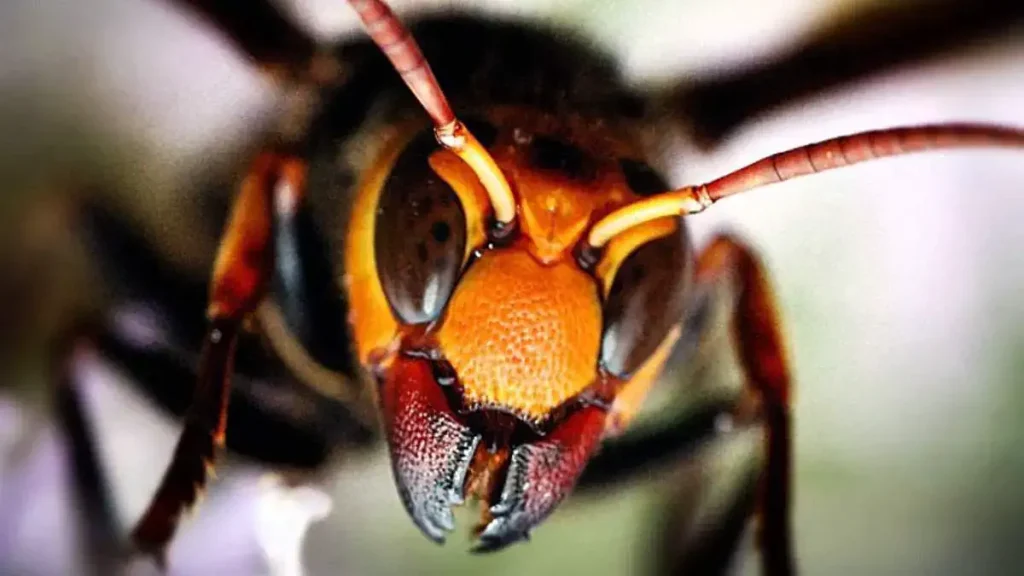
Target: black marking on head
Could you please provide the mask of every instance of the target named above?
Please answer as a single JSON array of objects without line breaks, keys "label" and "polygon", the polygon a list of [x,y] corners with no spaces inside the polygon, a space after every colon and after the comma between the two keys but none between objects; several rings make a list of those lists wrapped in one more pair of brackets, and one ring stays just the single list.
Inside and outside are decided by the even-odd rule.
[{"label": "black marking on head", "polygon": [[485,148],[490,148],[497,141],[498,130],[493,124],[477,116],[468,116],[461,119],[463,124],[481,144]]},{"label": "black marking on head", "polygon": [[592,158],[584,151],[574,144],[547,135],[535,135],[532,139],[529,150],[529,162],[534,168],[559,172],[575,180],[587,180],[592,178],[594,173],[594,163]]},{"label": "black marking on head", "polygon": [[659,173],[646,163],[631,159],[619,159],[619,165],[627,184],[635,194],[646,197],[668,191],[669,186]]}]

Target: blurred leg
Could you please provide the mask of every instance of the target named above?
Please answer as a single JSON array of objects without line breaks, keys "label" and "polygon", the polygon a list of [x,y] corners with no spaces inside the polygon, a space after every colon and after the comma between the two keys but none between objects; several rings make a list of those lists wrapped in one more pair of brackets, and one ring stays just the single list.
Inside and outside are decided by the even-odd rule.
[{"label": "blurred leg", "polygon": [[221,243],[211,282],[209,303],[207,307],[208,326],[200,359],[195,395],[186,417],[185,426],[170,465],[151,504],[136,527],[133,536],[138,548],[161,559],[183,511],[194,503],[205,484],[217,450],[224,443],[228,402],[236,344],[244,324],[266,295],[275,266],[273,243],[275,222],[281,207],[293,206],[300,202],[304,193],[306,167],[303,162],[290,155],[274,152],[264,152],[257,157],[242,185]]},{"label": "blurred leg", "polygon": [[53,403],[54,417],[64,437],[69,458],[68,467],[73,496],[77,506],[80,527],[84,542],[83,550],[88,572],[97,576],[123,573],[129,555],[122,539],[115,503],[98,448],[94,428],[82,395],[85,372],[88,368],[86,357],[91,351],[82,331],[73,331],[55,349]]},{"label": "blurred leg", "polygon": [[754,68],[693,85],[680,85],[669,94],[669,105],[695,133],[696,140],[707,146],[713,146],[756,117],[877,75],[960,52],[982,44],[987,39],[1009,34],[1024,25],[1024,3],[1008,0],[945,0],[937,1],[916,0],[907,2],[862,2],[830,26],[811,34],[789,52]]},{"label": "blurred leg", "polygon": [[318,48],[315,42],[284,15],[276,3],[268,0],[166,0],[201,16],[220,31],[226,38],[261,68],[273,74],[291,78],[301,78],[310,73]]},{"label": "blurred leg", "polygon": [[[137,233],[125,216],[96,204],[86,203],[79,207],[78,227],[83,233],[105,285],[109,286],[111,303],[92,335],[98,355],[129,376],[129,381],[161,409],[178,418],[184,416],[192,400],[192,390],[182,382],[195,382],[205,321],[206,291],[202,281],[173,266],[157,253],[150,240]],[[338,444],[362,446],[373,442],[377,430],[362,425],[347,406],[308,387],[277,359],[261,335],[241,334],[235,361],[235,378],[228,409],[232,429],[225,440],[229,451],[268,465],[313,470],[324,464]],[[314,310],[336,310],[342,303],[327,301],[328,290],[310,285],[318,280],[317,274],[304,274],[275,289],[275,296],[305,302]],[[348,344],[329,329],[303,329],[302,318],[318,317],[299,308],[292,332],[297,335],[308,334],[300,343],[310,346],[310,356],[320,361],[317,351],[333,350],[335,360]],[[316,259],[322,254],[301,249],[288,255],[289,270],[323,269]],[[288,295],[293,282],[299,282],[301,296],[311,291],[325,297],[301,299]],[[278,226],[274,234],[292,233],[310,237],[313,232],[296,230],[297,226]],[[336,360],[342,374],[349,374],[342,364]]]}]

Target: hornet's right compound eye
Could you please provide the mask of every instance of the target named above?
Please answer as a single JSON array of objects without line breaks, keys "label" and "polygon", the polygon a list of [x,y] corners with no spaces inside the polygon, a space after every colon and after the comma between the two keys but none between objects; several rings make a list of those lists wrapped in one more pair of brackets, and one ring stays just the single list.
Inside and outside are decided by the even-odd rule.
[{"label": "hornet's right compound eye", "polygon": [[435,320],[444,308],[457,282],[466,250],[467,237],[465,213],[456,192],[433,171],[428,162],[430,155],[438,149],[433,130],[426,130],[411,141],[400,155],[382,189],[378,204],[375,225],[375,256],[378,273],[384,293],[397,318],[404,324],[422,324]]}]

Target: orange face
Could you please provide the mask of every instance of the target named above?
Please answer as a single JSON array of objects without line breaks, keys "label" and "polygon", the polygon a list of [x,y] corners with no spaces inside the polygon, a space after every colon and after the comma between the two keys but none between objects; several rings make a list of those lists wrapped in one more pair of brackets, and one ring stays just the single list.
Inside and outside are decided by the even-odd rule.
[{"label": "orange face", "polygon": [[[488,149],[509,182],[516,200],[516,228],[494,229],[488,197],[472,170],[451,152],[438,147],[430,130],[410,135],[396,133],[360,186],[348,234],[345,264],[351,323],[359,358],[380,381],[382,408],[399,488],[413,518],[428,535],[438,540],[449,526],[450,504],[469,494],[491,503],[508,496],[511,477],[533,478],[528,484],[556,494],[567,492],[603,434],[626,424],[659,372],[677,335],[689,279],[689,247],[680,219],[668,218],[635,228],[611,241],[597,258],[583,257],[576,249],[596,219],[649,193],[664,191],[664,184],[640,161],[637,149],[602,124],[499,108],[467,126]],[[481,539],[496,546],[529,529],[507,518],[514,516],[531,526],[547,513],[523,504],[519,516],[485,510]],[[564,465],[544,471],[517,454],[554,449]]]}]

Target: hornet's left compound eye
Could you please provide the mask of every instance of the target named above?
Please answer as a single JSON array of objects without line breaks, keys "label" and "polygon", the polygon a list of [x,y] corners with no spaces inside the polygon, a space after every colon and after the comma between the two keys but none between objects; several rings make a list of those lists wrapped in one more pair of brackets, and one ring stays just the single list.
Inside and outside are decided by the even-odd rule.
[{"label": "hornet's left compound eye", "polygon": [[626,258],[617,272],[604,306],[604,326],[602,339],[601,360],[603,367],[615,376],[628,378],[651,356],[676,324],[682,319],[691,278],[690,261],[686,233],[680,220],[680,230],[642,245]]},{"label": "hornet's left compound eye", "polygon": [[467,244],[466,220],[462,205],[453,189],[431,169],[428,159],[438,148],[432,129],[428,130],[412,140],[398,158],[381,192],[375,224],[375,255],[379,277],[388,302],[400,321],[406,324],[421,324],[436,319],[446,304],[458,279]]}]

